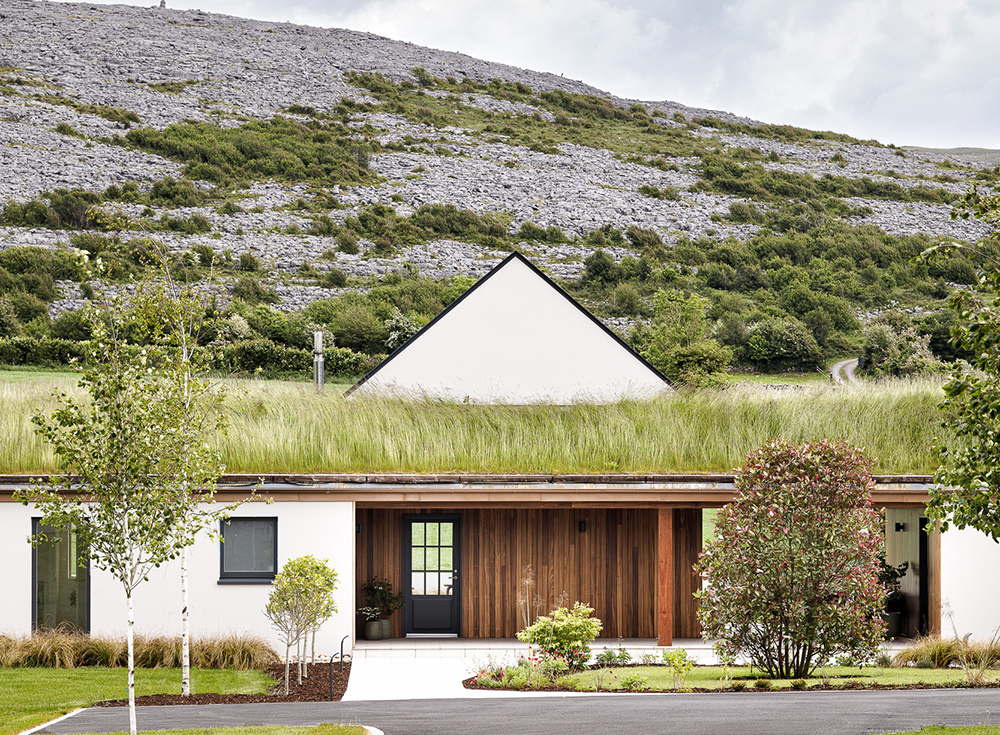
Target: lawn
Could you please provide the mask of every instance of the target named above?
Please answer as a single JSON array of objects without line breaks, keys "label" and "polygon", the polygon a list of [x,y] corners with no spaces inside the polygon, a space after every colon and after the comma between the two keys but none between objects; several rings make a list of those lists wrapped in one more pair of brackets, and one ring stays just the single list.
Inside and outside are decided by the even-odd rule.
[{"label": "lawn", "polygon": [[48,369],[31,366],[4,366],[0,371],[0,383],[13,383],[52,382],[64,378],[75,378],[77,374],[71,370],[61,369]]},{"label": "lawn", "polygon": [[[915,686],[924,685],[936,686],[965,685],[967,679],[961,669],[924,669],[912,667],[864,668],[835,666],[818,669],[814,677],[805,680],[807,687],[827,685],[840,686],[853,682],[865,685]],[[651,690],[673,690],[675,686],[669,666],[640,666],[624,668],[596,669],[567,675],[559,680],[559,684],[571,689],[587,691],[622,689],[622,679],[642,678]],[[747,667],[730,668],[730,681],[725,681],[722,667],[696,666],[691,671],[681,689],[719,689],[742,684],[750,691],[759,679],[768,679],[758,670],[752,671]],[[773,689],[791,689],[791,680],[769,680]],[[987,681],[994,683],[1000,682],[1000,671],[989,671]]]},{"label": "lawn", "polygon": [[[0,735],[11,735],[55,718],[76,708],[90,706],[93,702],[127,697],[127,668],[87,668],[65,669],[37,668],[0,668]],[[192,689],[194,693],[213,692],[223,694],[262,694],[268,691],[273,682],[264,672],[252,670],[246,671],[195,669],[192,673]],[[137,696],[161,693],[180,693],[181,669],[136,669]]]}]

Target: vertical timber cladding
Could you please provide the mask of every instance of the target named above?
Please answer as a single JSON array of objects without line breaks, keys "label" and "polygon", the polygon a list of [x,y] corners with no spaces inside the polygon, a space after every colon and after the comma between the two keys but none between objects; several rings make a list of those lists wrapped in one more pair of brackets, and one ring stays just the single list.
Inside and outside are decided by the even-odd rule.
[{"label": "vertical timber cladding", "polygon": [[[518,605],[518,590],[526,566],[532,565],[540,614],[545,614],[560,600],[569,605],[578,600],[589,604],[604,624],[601,637],[656,637],[657,586],[657,509],[643,508],[528,509],[518,508],[474,509],[367,509],[358,509],[356,518],[362,529],[357,540],[357,596],[359,607],[364,601],[359,585],[373,576],[387,577],[397,590],[402,590],[402,519],[404,514],[455,513],[462,515],[462,633],[463,637],[513,637],[522,626]],[[701,546],[701,510],[675,509],[674,634],[679,637],[699,637],[691,593],[700,586],[700,579],[690,572]],[[393,615],[393,635],[402,636],[401,615]]]}]

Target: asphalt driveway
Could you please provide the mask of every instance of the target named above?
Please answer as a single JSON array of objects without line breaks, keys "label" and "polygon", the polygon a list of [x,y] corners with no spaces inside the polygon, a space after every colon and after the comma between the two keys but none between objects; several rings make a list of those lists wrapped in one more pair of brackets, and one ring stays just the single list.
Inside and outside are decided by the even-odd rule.
[{"label": "asphalt driveway", "polygon": [[[1000,689],[956,690],[739,693],[715,694],[621,694],[575,697],[537,697],[525,696],[491,699],[459,699],[154,707],[139,707],[138,723],[141,730],[233,726],[257,724],[313,725],[325,722],[372,725],[390,735],[604,735],[608,733],[683,733],[687,735],[851,735],[915,730],[930,724],[952,725],[1000,724]],[[46,733],[102,733],[128,729],[127,708],[85,710],[40,731]]]}]

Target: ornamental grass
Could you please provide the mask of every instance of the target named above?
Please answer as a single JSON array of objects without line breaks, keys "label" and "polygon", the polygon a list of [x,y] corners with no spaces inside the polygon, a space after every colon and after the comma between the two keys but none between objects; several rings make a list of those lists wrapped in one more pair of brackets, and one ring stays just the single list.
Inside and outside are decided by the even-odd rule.
[{"label": "ornamental grass", "polygon": [[[125,636],[91,636],[67,629],[55,629],[36,632],[29,636],[0,635],[0,668],[74,668],[94,666],[116,668],[127,666],[127,646]],[[191,638],[191,664],[193,668],[210,669],[256,670],[278,663],[280,659],[270,645],[260,637],[230,635],[204,638]],[[137,668],[179,668],[181,664],[181,637],[135,635],[135,664]]]}]

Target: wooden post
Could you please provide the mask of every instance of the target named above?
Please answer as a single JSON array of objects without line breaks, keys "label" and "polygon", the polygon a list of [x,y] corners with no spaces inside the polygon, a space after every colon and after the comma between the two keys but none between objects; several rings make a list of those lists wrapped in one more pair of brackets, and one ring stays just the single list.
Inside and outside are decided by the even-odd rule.
[{"label": "wooden post", "polygon": [[936,523],[930,523],[927,528],[929,536],[927,541],[928,547],[928,581],[929,593],[928,616],[928,634],[940,636],[942,632],[941,607],[941,533],[938,529]]},{"label": "wooden post", "polygon": [[674,597],[673,590],[674,566],[673,562],[674,542],[674,514],[672,508],[660,507],[658,511],[658,534],[657,549],[658,557],[657,612],[656,616],[657,644],[661,646],[672,646]]}]

